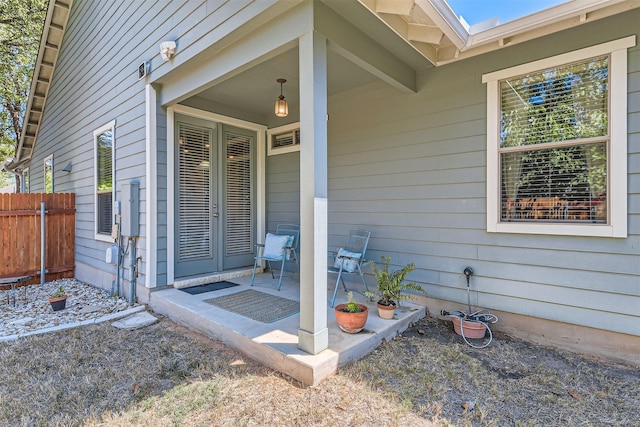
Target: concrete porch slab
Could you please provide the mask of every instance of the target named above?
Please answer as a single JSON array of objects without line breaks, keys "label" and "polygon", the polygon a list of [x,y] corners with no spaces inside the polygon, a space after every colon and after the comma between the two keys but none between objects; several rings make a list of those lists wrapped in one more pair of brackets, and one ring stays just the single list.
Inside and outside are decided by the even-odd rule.
[{"label": "concrete porch slab", "polygon": [[[239,276],[226,279],[241,286],[196,295],[192,295],[174,288],[158,290],[150,294],[149,307],[156,312],[164,315],[176,322],[225,343],[264,365],[284,373],[307,385],[315,385],[337,372],[338,367],[350,361],[361,358],[379,346],[383,340],[390,340],[425,315],[425,307],[406,302],[397,309],[393,321],[379,318],[375,304],[358,295],[355,299],[369,307],[370,313],[364,330],[357,334],[348,334],[340,330],[335,321],[334,310],[328,307],[329,348],[315,355],[309,354],[298,348],[299,313],[272,323],[264,323],[206,304],[204,300],[251,289],[294,300],[299,301],[299,286],[294,277],[284,280],[281,292],[268,285],[249,286],[251,277]],[[336,301],[336,305],[347,300],[347,294],[341,290]],[[271,281],[271,274],[263,274],[259,281]],[[333,283],[329,291],[333,294]],[[357,283],[352,284],[357,290]]]}]

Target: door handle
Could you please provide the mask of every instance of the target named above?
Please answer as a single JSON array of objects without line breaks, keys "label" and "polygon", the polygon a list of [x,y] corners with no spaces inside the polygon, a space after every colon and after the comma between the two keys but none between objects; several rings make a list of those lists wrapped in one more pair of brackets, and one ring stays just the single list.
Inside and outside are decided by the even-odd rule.
[{"label": "door handle", "polygon": [[219,214],[218,213],[214,213],[211,215],[215,218],[218,218],[219,216]]}]

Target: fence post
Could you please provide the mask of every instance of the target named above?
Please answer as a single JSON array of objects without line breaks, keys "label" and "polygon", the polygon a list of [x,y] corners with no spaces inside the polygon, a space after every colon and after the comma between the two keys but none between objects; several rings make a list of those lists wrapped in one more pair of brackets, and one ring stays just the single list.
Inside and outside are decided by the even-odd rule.
[{"label": "fence post", "polygon": [[45,285],[46,263],[46,248],[45,244],[46,240],[45,210],[45,203],[43,200],[41,203],[41,264],[41,285]]}]

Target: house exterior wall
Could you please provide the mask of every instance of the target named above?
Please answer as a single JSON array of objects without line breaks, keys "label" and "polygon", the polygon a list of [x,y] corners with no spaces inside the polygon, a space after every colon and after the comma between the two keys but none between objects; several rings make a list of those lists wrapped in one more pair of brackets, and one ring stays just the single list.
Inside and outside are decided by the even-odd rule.
[{"label": "house exterior wall", "polygon": [[[488,233],[486,227],[486,87],[481,80],[485,73],[634,34],[638,35],[640,12],[636,10],[525,44],[419,73],[419,93],[408,97],[380,82],[329,98],[329,247],[340,246],[350,227],[368,228],[372,233],[368,258],[374,260],[388,254],[397,266],[412,262],[418,267],[410,278],[425,286],[428,296],[447,310],[467,305],[466,279],[462,272],[467,265],[476,272],[471,281],[471,303],[478,307],[633,335],[640,335],[640,92],[640,47],[629,49],[628,68],[628,237],[624,239]],[[295,220],[298,211],[298,153],[267,157],[267,229],[274,229],[277,223]]]},{"label": "house exterior wall", "polygon": [[[373,233],[367,258],[377,260],[382,255],[389,255],[397,266],[412,262],[418,267],[410,278],[425,286],[429,297],[467,306],[467,293],[464,267],[471,266],[475,273],[471,281],[472,304],[480,307],[640,336],[640,63],[640,49],[637,45],[629,50],[628,79],[628,237],[623,239],[488,233],[486,227],[486,90],[481,80],[484,73],[638,33],[640,13],[636,10],[627,13],[493,53],[420,72],[418,94],[410,96],[401,94],[380,82],[332,97],[329,103],[329,219],[330,247],[353,226],[368,228]],[[271,171],[273,181],[279,179],[284,168]],[[274,190],[266,200],[280,199],[284,195]]]},{"label": "house exterior wall", "polygon": [[[373,231],[368,259],[390,254],[396,266],[414,262],[418,268],[410,277],[423,285],[431,298],[465,305],[467,297],[463,268],[470,266],[476,271],[471,283],[473,304],[480,307],[640,336],[640,47],[629,49],[628,78],[628,238],[622,239],[486,233],[486,88],[480,80],[485,73],[633,34],[639,38],[640,11],[636,10],[509,48],[418,73],[419,86],[416,95],[406,95],[381,82],[329,97],[328,147],[329,161],[329,248],[339,245],[351,227],[360,226]],[[43,159],[54,153],[54,190],[76,193],[76,277],[108,289],[116,269],[104,261],[107,243],[94,239],[94,209],[93,130],[115,119],[117,200],[122,200],[121,187],[133,179],[140,180],[140,235],[137,246],[142,274],[148,258],[145,252],[147,184],[145,174],[145,81],[136,78],[138,64],[150,60],[152,73],[167,73],[156,46],[163,39],[179,39],[184,48],[175,60],[184,62],[194,57],[267,9],[272,2],[263,1],[195,2],[143,2],[75,0],[33,156],[30,165],[32,192],[43,189]],[[266,158],[267,231],[281,222],[299,222],[299,153],[290,153]],[[167,284],[167,172],[166,113],[158,106],[157,123],[157,272],[157,283],[149,283],[143,273],[137,280],[140,285],[153,286]],[[74,168],[70,174],[60,171],[70,160]]]},{"label": "house exterior wall", "polygon": [[[180,61],[187,61],[271,7],[275,1],[178,1],[148,2],[76,0],[73,4],[57,63],[35,149],[28,166],[31,172],[31,192],[43,191],[43,159],[54,153],[54,192],[76,192],[76,278],[109,290],[116,273],[116,266],[105,263],[105,252],[110,243],[96,240],[94,236],[94,163],[93,130],[115,119],[115,138],[116,200],[123,200],[122,186],[136,179],[140,184],[140,237],[137,241],[137,255],[141,256],[138,284],[150,287],[167,283],[167,191],[166,112],[157,105],[157,207],[157,280],[150,284],[144,274],[148,257],[145,252],[147,183],[145,173],[146,145],[145,86],[149,78],[138,80],[137,71],[141,62],[148,61],[152,75],[158,76],[171,69],[159,56],[159,41],[180,39]],[[73,166],[72,173],[60,171],[70,160]],[[124,277],[129,277],[130,260],[126,258]]]}]

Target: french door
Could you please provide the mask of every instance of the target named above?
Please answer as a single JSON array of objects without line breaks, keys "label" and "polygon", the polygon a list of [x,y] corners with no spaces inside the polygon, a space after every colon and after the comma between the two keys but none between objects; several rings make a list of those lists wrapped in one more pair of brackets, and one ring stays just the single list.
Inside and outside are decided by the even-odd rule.
[{"label": "french door", "polygon": [[253,260],[255,217],[255,178],[254,165],[256,132],[210,121],[176,114],[175,119],[175,228],[175,264],[174,269],[176,278],[199,275],[252,265]]}]

